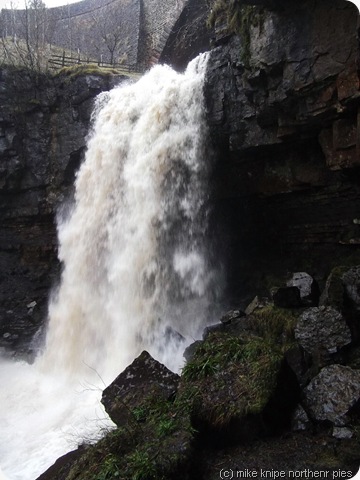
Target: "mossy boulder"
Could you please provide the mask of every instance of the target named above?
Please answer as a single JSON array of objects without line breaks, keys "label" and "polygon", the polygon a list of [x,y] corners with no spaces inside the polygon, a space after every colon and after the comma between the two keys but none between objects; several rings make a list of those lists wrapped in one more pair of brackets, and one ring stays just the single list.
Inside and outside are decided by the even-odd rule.
[{"label": "mossy boulder", "polygon": [[104,479],[161,480],[184,478],[190,463],[192,452],[192,442],[193,436],[190,424],[189,417],[174,414],[172,406],[170,402],[149,397],[134,413],[134,420],[122,428],[118,428],[108,434],[94,446],[89,446],[84,454],[72,467],[65,480],[100,480]]},{"label": "mossy boulder", "polygon": [[144,351],[130,366],[126,368],[104,392],[103,402],[111,416],[118,424],[118,428],[107,432],[105,436],[94,445],[87,446],[79,459],[76,459],[66,471],[52,472],[52,480],[107,480],[116,478],[130,480],[167,480],[185,478],[190,467],[193,453],[193,442],[194,434],[188,410],[182,405],[173,403],[179,377],[170,371]]},{"label": "mossy boulder", "polygon": [[179,376],[169,370],[162,364],[153,359],[147,351],[143,351],[123,372],[119,374],[116,378],[103,392],[101,400],[107,412],[116,425],[121,427],[127,424],[131,419],[134,410],[141,408],[145,399],[150,399],[155,398],[166,401],[174,397],[179,383]]},{"label": "mossy boulder", "polygon": [[224,331],[216,331],[209,334],[204,341],[197,344],[193,356],[183,369],[176,402],[187,404],[196,429],[204,432],[213,431],[215,435],[225,436],[229,439],[236,438],[247,438],[263,430],[264,415],[278,388],[278,380],[283,373],[284,361],[284,352],[290,347],[292,334],[289,329],[293,321],[291,314],[285,313],[279,309],[267,307],[247,320],[252,323],[252,332],[241,332],[236,336]]}]

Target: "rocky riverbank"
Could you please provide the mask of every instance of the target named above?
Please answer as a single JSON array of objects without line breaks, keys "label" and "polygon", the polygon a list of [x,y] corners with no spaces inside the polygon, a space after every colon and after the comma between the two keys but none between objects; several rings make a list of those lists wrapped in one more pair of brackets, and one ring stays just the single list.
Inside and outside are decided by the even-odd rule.
[{"label": "rocky riverbank", "polygon": [[63,458],[38,479],[56,480],[113,478],[140,479],[219,478],[220,471],[250,471],[260,478],[262,471],[283,472],[282,478],[289,478],[302,472],[322,472],[330,477],[340,471],[343,478],[350,478],[357,471],[360,460],[360,351],[359,346],[360,266],[350,268],[336,268],[331,274],[321,295],[314,279],[304,272],[295,273],[280,287],[274,288],[268,298],[255,298],[245,311],[237,310],[226,312],[219,323],[206,328],[202,339],[189,346],[185,351],[186,363],[179,377],[155,360],[145,351],[104,390],[102,400],[106,410],[117,426],[95,445],[83,445],[77,452]]}]

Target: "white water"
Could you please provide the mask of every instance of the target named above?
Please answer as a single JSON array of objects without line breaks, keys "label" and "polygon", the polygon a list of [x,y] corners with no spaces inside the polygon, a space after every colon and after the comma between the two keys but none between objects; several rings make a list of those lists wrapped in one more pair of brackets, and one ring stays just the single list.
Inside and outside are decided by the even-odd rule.
[{"label": "white water", "polygon": [[216,271],[209,265],[208,248],[205,241],[207,233],[207,182],[211,162],[205,147],[206,132],[202,96],[202,89],[206,57],[201,56],[190,64],[185,74],[181,75],[164,66],[157,66],[135,84],[122,86],[100,96],[95,109],[93,131],[89,138],[86,158],[77,176],[75,202],[70,214],[59,221],[59,254],[64,266],[60,287],[49,308],[49,323],[45,349],[33,365],[0,361],[0,463],[4,473],[11,480],[33,480],[62,454],[76,447],[79,441],[97,438],[100,428],[111,425],[99,402],[104,384],[108,384],[144,349],[173,370],[179,370],[183,362],[182,353],[185,347],[199,336],[205,324],[214,320],[210,313],[218,279]]}]

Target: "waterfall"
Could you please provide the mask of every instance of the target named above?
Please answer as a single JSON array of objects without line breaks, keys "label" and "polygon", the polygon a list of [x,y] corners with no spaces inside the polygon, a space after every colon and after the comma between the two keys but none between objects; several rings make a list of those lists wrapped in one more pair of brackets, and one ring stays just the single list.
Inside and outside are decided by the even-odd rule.
[{"label": "waterfall", "polygon": [[94,111],[85,160],[76,177],[74,205],[58,221],[59,257],[63,265],[61,283],[49,306],[49,323],[45,347],[33,365],[1,361],[2,390],[0,394],[1,416],[0,462],[5,474],[12,480],[32,480],[59,456],[82,440],[95,439],[101,425],[109,429],[110,422],[100,405],[101,390],[143,350],[147,349],[154,357],[176,372],[181,368],[183,349],[200,335],[204,326],[214,320],[214,300],[219,288],[219,273],[212,260],[208,240],[208,183],[211,166],[211,155],[206,146],[206,130],[202,92],[207,56],[201,55],[191,63],[184,74],[175,73],[169,66],[156,66],[135,84],[124,84],[99,96]]}]

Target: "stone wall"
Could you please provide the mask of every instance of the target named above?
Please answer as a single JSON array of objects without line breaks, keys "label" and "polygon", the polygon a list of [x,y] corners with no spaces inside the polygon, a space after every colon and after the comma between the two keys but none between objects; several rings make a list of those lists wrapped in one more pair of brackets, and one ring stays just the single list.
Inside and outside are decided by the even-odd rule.
[{"label": "stone wall", "polygon": [[185,6],[168,36],[165,44],[162,49],[160,57],[160,62],[170,64],[177,69],[182,70],[187,66],[188,62],[198,55],[201,52],[210,51],[211,31],[207,25],[207,20],[209,12],[207,0],[188,0]]},{"label": "stone wall", "polygon": [[149,65],[157,64],[168,37],[176,21],[180,15],[187,1],[188,0],[169,0],[165,2],[162,0],[142,0],[142,23],[140,36],[139,57],[139,62]]}]

